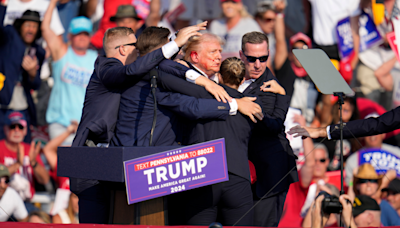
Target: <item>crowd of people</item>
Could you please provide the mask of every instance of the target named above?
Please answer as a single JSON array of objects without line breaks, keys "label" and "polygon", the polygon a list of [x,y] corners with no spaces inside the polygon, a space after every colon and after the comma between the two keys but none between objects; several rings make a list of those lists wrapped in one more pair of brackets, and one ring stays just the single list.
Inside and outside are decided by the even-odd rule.
[{"label": "crowd of people", "polygon": [[[387,133],[364,130],[367,134],[358,133],[356,125],[346,124],[343,145],[344,164],[340,161],[339,118],[346,122],[379,117],[388,110],[399,106],[400,68],[397,49],[393,47],[400,4],[400,0],[386,0],[379,4],[368,0],[85,0],[0,0],[0,221],[14,221],[48,223],[108,223],[110,198],[109,187],[100,181],[57,176],[57,147],[62,146],[95,146],[100,147],[189,145],[225,137],[229,181],[171,195],[166,198],[176,203],[168,204],[169,225],[208,225],[216,221],[226,225],[240,225],[274,227],[309,227],[338,226],[341,219],[347,227],[400,226],[400,169],[395,165],[400,156],[400,132],[395,124]],[[354,92],[345,96],[341,116],[336,96],[321,93],[291,50],[321,48]],[[336,196],[343,209],[342,216],[325,210],[323,200]],[[157,67],[158,73],[156,95],[152,94],[149,72]],[[345,166],[344,189],[341,193],[340,166]],[[296,138],[286,133],[295,124],[295,133],[310,137]],[[39,192],[49,197],[49,202],[41,202],[36,198]],[[152,130],[153,111],[157,108],[157,121]],[[358,130],[368,129],[368,125],[359,125]],[[343,45],[351,49],[350,54],[343,50]],[[385,113],[394,117],[396,112]]]}]

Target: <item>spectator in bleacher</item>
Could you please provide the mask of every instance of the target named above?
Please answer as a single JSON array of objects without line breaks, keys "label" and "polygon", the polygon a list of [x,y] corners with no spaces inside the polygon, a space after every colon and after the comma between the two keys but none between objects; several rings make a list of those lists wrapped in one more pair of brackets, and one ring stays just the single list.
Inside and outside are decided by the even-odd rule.
[{"label": "spectator in bleacher", "polygon": [[[285,202],[283,213],[280,221],[278,226],[281,227],[294,226],[301,227],[303,218],[300,215],[301,209],[306,199],[308,189],[312,181],[315,161],[314,156],[315,152],[313,143],[311,139],[305,138],[303,141],[303,145],[304,155],[301,160],[305,162],[298,171],[299,175],[299,181],[291,184],[288,191]],[[305,118],[300,115],[295,116],[295,122],[298,122],[303,127],[306,123]]]},{"label": "spectator in bleacher", "polygon": [[[79,121],[81,117],[86,88],[93,70],[95,60],[97,57],[97,53],[89,49],[90,38],[89,34],[92,29],[92,23],[87,17],[78,17],[73,19],[68,30],[71,44],[64,43],[61,37],[57,36],[50,28],[50,22],[52,18],[52,12],[56,5],[57,0],[51,0],[49,7],[45,14],[41,27],[43,37],[47,43],[54,61],[52,65],[54,81],[54,86],[52,90],[46,115],[46,119],[49,124],[49,131],[50,139],[55,138],[66,130],[72,120]],[[62,145],[71,145],[74,137],[72,134]]]},{"label": "spectator in bleacher", "polygon": [[[306,149],[306,144],[304,144],[305,152],[304,152],[306,161],[300,171],[300,178],[299,182],[293,183],[290,187],[285,204],[286,211],[281,220],[278,227],[297,226],[301,226],[302,222],[311,206],[320,189],[327,184],[333,185],[338,189],[340,189],[340,176],[333,176],[326,172],[329,164],[329,160],[327,148],[322,143],[315,143],[313,147],[311,142],[311,146],[307,147],[312,149]],[[302,143],[306,143],[305,138]]]},{"label": "spectator in bleacher", "polygon": [[130,5],[119,5],[118,9],[116,14],[110,18],[110,21],[116,22],[117,27],[126,27],[131,28],[136,34],[136,32],[142,25],[142,23],[139,23],[142,19],[138,16],[134,6]]},{"label": "spectator in bleacher", "polygon": [[[118,10],[119,6],[124,5],[135,5],[135,1],[129,0],[104,0],[104,13],[100,23],[99,29],[95,32],[91,38],[91,44],[98,49],[101,49],[103,46],[103,37],[107,29],[112,28],[117,26],[116,22],[110,19],[114,16],[115,16]],[[139,10],[135,8],[135,12],[136,14],[135,18],[141,18],[137,22],[135,28],[131,28],[135,31],[141,27],[144,23],[144,20],[140,20],[143,18],[137,15],[139,14],[140,15],[138,11]],[[142,16],[146,16],[146,14],[142,14]]]},{"label": "spectator in bleacher", "polygon": [[4,127],[4,131],[6,135],[6,139],[0,141],[0,163],[6,165],[11,175],[10,183],[10,187],[14,188],[25,202],[28,211],[34,210],[33,205],[29,202],[35,193],[34,180],[41,184],[46,184],[49,180],[49,175],[44,167],[39,155],[40,149],[40,142],[36,146],[34,141],[30,145],[23,142],[23,140],[27,132],[27,121],[21,112],[14,111],[7,114],[7,123]]},{"label": "spectator in bleacher", "polygon": [[11,215],[19,221],[28,221],[28,213],[26,209],[23,201],[16,191],[8,186],[10,178],[10,174],[6,166],[0,164],[0,209],[1,207],[0,214],[0,223],[8,220]]},{"label": "spectator in bleacher", "polygon": [[[12,25],[16,19],[21,17],[26,10],[36,11],[40,14],[40,19],[43,19],[45,13],[49,5],[49,0],[13,0],[8,2],[6,13],[4,21],[4,25]],[[60,20],[59,15],[57,8],[52,10],[52,18],[50,26],[56,35],[60,35],[65,32],[64,28]]]},{"label": "spectator in bleacher", "polygon": [[31,94],[31,90],[35,90],[39,88],[40,84],[40,68],[43,62],[45,54],[45,50],[34,42],[41,37],[40,32],[40,17],[38,12],[27,10],[20,18],[16,19],[13,26],[3,26],[3,21],[6,10],[6,6],[0,6],[0,97],[0,139],[4,139],[5,135],[3,127],[7,118],[5,114],[9,111],[16,110],[22,112],[26,117],[28,127],[25,142],[29,143],[31,138],[31,133],[29,127],[31,124],[36,125],[36,115],[35,106]]},{"label": "spectator in bleacher", "polygon": [[33,223],[47,224],[51,223],[51,221],[50,216],[45,212],[40,210],[38,211],[34,211],[30,213],[29,214],[28,218],[28,222]]},{"label": "spectator in bleacher", "polygon": [[[357,66],[358,60],[359,39],[358,23],[358,19],[361,12],[359,4],[360,4],[360,0],[326,0],[322,1],[318,0],[308,0],[311,4],[311,14],[313,30],[313,39],[317,46],[325,52],[335,65],[341,72],[343,77],[349,84],[352,77],[352,70]],[[346,60],[347,59],[341,59],[342,57],[339,53],[338,45],[337,28],[338,22],[346,18],[350,18],[351,30],[349,36],[345,39],[352,39],[354,46],[353,44],[354,55]],[[346,64],[348,67],[340,68]]]},{"label": "spectator in bleacher", "polygon": [[[383,143],[386,134],[379,134],[381,135],[376,135],[364,137],[364,142],[365,144],[363,148],[352,154],[347,158],[345,168],[346,172],[346,176],[345,180],[347,184],[349,184],[353,177],[353,171],[357,166],[358,168],[360,152],[367,149],[373,149],[373,148],[378,150],[381,149],[381,150],[389,152],[399,157],[400,157],[400,148],[390,145]],[[371,117],[376,118],[380,115],[373,113],[366,116],[365,119],[369,118]]]},{"label": "spectator in bleacher", "polygon": [[400,95],[399,97],[400,91],[400,65],[398,60],[396,56],[394,56],[394,57],[386,62],[383,63],[379,68],[374,71],[374,75],[375,75],[379,83],[385,91],[391,92],[392,94],[392,103],[390,108],[395,108],[399,106],[400,106]]},{"label": "spectator in bleacher", "polygon": [[[388,83],[378,83],[378,82],[385,82],[378,79],[383,76],[379,71],[382,70],[392,73],[397,78],[392,78],[396,81],[399,76],[400,65],[394,60],[395,54],[390,47],[386,35],[389,33],[394,31],[393,20],[399,16],[399,2],[395,0],[383,0],[384,8],[384,18],[380,24],[376,26],[380,36],[383,38],[384,43],[380,45],[372,47],[364,51],[359,54],[360,64],[357,71],[357,79],[361,85],[360,86],[361,91],[367,98],[383,105],[387,110],[391,109],[390,94],[383,92],[383,89],[387,91],[392,91],[388,87]],[[360,2],[364,2],[363,9],[371,18],[374,18],[374,13],[371,6],[371,1],[363,0]],[[381,66],[385,68],[383,64],[388,65],[394,65],[387,70],[382,69],[378,70]],[[393,91],[396,91],[398,85],[394,84]],[[386,82],[389,82],[390,77],[385,77]],[[387,64],[388,61],[392,63]]]},{"label": "spectator in bleacher", "polygon": [[[336,103],[337,98],[330,95],[326,95],[328,96],[323,96],[323,105],[328,107],[319,110],[319,118],[321,122],[321,127],[330,124],[338,124],[340,120],[340,115],[339,106],[337,102]],[[351,96],[349,95],[344,98],[344,103],[342,106],[342,119],[344,123],[353,120],[359,119],[359,111],[357,105],[357,101],[356,96]],[[331,158],[331,162],[329,165],[329,170],[338,170],[340,167],[340,140],[326,140],[322,143],[328,148],[329,156]],[[354,138],[351,138],[343,140],[343,155],[346,157],[361,148],[360,143]],[[337,129],[332,129],[331,131],[336,130]]]},{"label": "spectator in bleacher", "polygon": [[[345,227],[382,227],[383,225],[380,218],[381,214],[381,209],[375,200],[368,196],[363,195],[356,197],[353,204],[351,197],[345,194],[339,197],[339,201],[343,208],[341,215],[342,222],[343,222]],[[329,214],[324,213],[322,209],[322,202],[325,197],[324,195],[319,195],[316,199],[311,213],[312,219],[311,228],[321,228],[327,226]]]},{"label": "spectator in bleacher", "polygon": [[[283,64],[287,56],[287,49],[285,35],[284,11],[286,6],[284,0],[280,0],[276,1],[272,0],[260,0],[257,5],[258,10],[255,16],[256,21],[264,33],[267,35],[270,49],[269,56],[267,63],[267,66],[273,73],[277,67],[278,69]],[[291,92],[288,93],[288,89],[284,86],[286,93],[291,96]],[[279,80],[281,83],[283,81]]]},{"label": "spectator in bleacher", "polygon": [[78,224],[79,222],[79,215],[78,217],[79,210],[79,206],[78,204],[79,200],[78,196],[73,193],[71,193],[69,199],[68,206],[66,209],[62,210],[56,215],[53,217],[52,221],[53,223],[70,224]]},{"label": "spectator in bleacher", "polygon": [[[238,53],[241,48],[242,43],[241,43],[243,35],[249,32],[257,31],[260,32],[262,31],[259,26],[251,16],[246,10],[241,0],[220,0],[223,14],[223,18],[215,20],[210,24],[210,32],[218,36],[225,41],[223,48],[223,53],[228,53],[235,56],[239,58]],[[232,57],[230,56],[224,56],[227,57]]]},{"label": "spectator in bleacher", "polygon": [[[378,176],[373,166],[369,163],[365,163],[359,167],[357,172],[354,176],[352,182],[350,182],[350,186],[348,194],[351,198],[358,197],[361,195],[368,196],[374,199],[379,205],[382,212],[380,219],[384,226],[396,226],[400,225],[400,217],[395,210],[386,200],[382,200],[381,196],[382,194],[382,189],[389,185],[390,181],[396,178],[396,170],[388,170],[383,179],[383,175]],[[353,183],[353,188],[350,187]]]},{"label": "spectator in bleacher", "polygon": [[[340,195],[340,193],[337,187],[333,185],[329,184],[324,184],[326,185],[318,186],[318,187],[316,195],[318,196],[321,191],[323,191],[329,194],[329,195],[339,197]],[[331,213],[325,225],[325,227],[335,227],[339,226],[338,218],[335,214]],[[302,227],[311,227],[312,221],[311,214],[312,210],[310,209],[309,209],[302,223]],[[315,203],[315,199],[311,204],[310,208],[314,207]]]},{"label": "spectator in bleacher", "polygon": [[396,178],[390,182],[388,186],[388,187],[382,189],[382,193],[386,193],[386,199],[392,207],[396,210],[399,215],[400,209],[400,179],[398,178]]},{"label": "spectator in bleacher", "polygon": [[69,183],[69,178],[67,177],[63,177],[57,176],[57,150],[67,138],[76,133],[78,126],[78,122],[76,121],[71,121],[71,124],[67,127],[66,131],[49,141],[43,149],[43,154],[44,154],[49,165],[51,170],[50,173],[51,177],[55,180],[57,187],[57,188],[68,189],[69,189],[70,184]]},{"label": "spectator in bleacher", "polygon": [[[355,224],[359,227],[376,227],[389,226],[385,224],[384,225],[384,221],[381,221],[382,215],[383,214],[385,213],[376,201],[372,198],[368,196],[364,195],[359,195],[361,196],[358,196],[354,199],[352,216],[353,214]],[[351,221],[351,217],[349,216],[343,215],[344,220],[345,219],[350,218],[350,222]]]}]

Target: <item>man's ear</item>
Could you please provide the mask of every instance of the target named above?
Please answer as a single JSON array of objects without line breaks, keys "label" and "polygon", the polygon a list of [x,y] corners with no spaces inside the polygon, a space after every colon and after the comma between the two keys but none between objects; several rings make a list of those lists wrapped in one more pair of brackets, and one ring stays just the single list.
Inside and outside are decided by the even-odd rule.
[{"label": "man's ear", "polygon": [[121,45],[118,49],[119,52],[121,56],[126,56],[127,55],[126,51],[126,47],[123,45]]},{"label": "man's ear", "polygon": [[245,62],[245,58],[246,59],[242,50],[239,50],[239,54],[242,61]]},{"label": "man's ear", "polygon": [[198,63],[199,61],[199,56],[197,52],[193,51],[191,51],[190,56],[191,59],[193,63]]}]

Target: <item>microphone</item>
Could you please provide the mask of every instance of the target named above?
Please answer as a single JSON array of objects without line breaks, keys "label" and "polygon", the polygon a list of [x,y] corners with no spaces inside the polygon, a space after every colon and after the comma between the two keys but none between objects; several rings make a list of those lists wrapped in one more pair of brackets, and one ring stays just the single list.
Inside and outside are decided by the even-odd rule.
[{"label": "microphone", "polygon": [[156,88],[157,88],[157,84],[158,72],[156,69],[152,69],[150,72],[151,78],[151,86],[152,90]]},{"label": "microphone", "polygon": [[157,106],[156,93],[157,83],[158,73],[157,69],[153,69],[150,71],[151,79],[151,91],[153,96],[154,106],[154,110],[152,128],[151,128],[149,145],[150,146],[152,145],[154,130],[156,125],[157,113]]}]

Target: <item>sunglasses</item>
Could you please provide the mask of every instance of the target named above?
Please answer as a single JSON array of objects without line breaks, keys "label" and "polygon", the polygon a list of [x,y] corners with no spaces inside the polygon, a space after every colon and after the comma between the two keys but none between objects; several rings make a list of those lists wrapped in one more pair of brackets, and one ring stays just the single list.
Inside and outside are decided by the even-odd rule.
[{"label": "sunglasses", "polygon": [[358,183],[360,183],[360,184],[369,182],[372,183],[378,183],[378,180],[376,179],[359,179]]},{"label": "sunglasses", "polygon": [[256,62],[257,58],[260,62],[266,62],[268,59],[269,55],[267,55],[259,57],[250,56],[244,55],[246,57],[247,61],[252,63]]},{"label": "sunglasses", "polygon": [[0,182],[4,182],[3,181],[7,184],[9,183],[9,178],[7,177],[1,177],[0,180]]},{"label": "sunglasses", "polygon": [[126,44],[124,44],[116,46],[115,49],[117,49],[122,46],[136,46],[136,42],[132,43]]},{"label": "sunglasses", "polygon": [[23,128],[25,127],[20,124],[12,124],[11,126],[10,124],[10,129],[13,130],[17,127],[21,130],[25,129]]},{"label": "sunglasses", "polygon": [[326,161],[325,157],[324,159],[315,159],[316,163],[318,161],[322,163],[325,163]]}]

